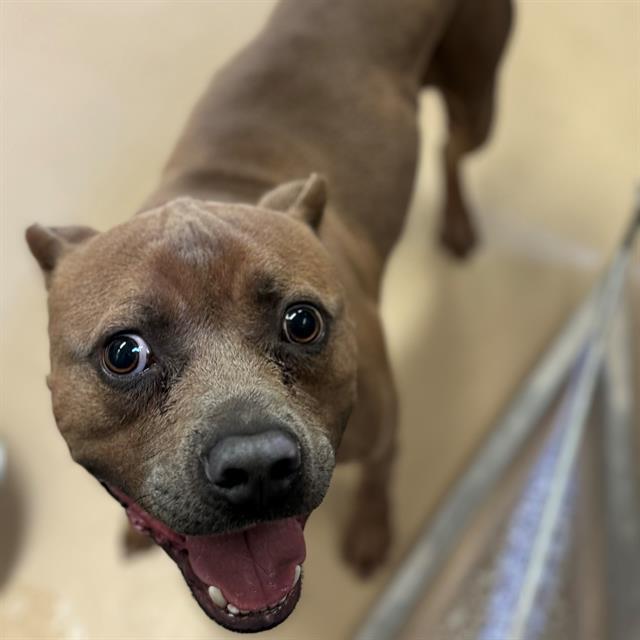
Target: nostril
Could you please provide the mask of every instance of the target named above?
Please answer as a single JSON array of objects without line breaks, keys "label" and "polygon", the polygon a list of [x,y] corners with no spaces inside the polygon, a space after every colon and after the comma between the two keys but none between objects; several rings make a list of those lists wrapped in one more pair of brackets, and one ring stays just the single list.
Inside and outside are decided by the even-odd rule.
[{"label": "nostril", "polygon": [[237,468],[225,468],[215,481],[215,484],[222,489],[232,489],[247,484],[249,481],[249,474],[245,470]]},{"label": "nostril", "polygon": [[293,457],[283,458],[272,464],[269,470],[269,475],[272,480],[282,480],[290,477],[299,469],[300,465],[299,457]]},{"label": "nostril", "polygon": [[301,453],[298,442],[286,432],[277,428],[252,434],[239,434],[229,435],[219,440],[204,457],[205,474],[210,483],[215,495],[235,505],[265,503],[280,500],[291,493],[301,468]]}]

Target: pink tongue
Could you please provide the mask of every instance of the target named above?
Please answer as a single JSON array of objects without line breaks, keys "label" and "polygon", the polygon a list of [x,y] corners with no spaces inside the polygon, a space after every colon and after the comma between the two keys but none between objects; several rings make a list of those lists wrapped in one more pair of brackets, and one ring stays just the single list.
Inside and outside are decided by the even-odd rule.
[{"label": "pink tongue", "polygon": [[234,533],[209,536],[186,536],[186,545],[190,564],[197,577],[208,585],[218,586],[227,601],[239,608],[253,611],[272,606],[289,593],[293,585],[296,565],[302,564],[305,558],[305,544],[301,525],[295,517],[282,520],[261,523],[249,529]]}]

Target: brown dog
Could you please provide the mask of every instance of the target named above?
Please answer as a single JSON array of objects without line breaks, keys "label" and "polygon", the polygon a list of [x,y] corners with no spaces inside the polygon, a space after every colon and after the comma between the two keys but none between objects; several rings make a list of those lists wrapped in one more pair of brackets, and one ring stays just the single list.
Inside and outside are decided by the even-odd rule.
[{"label": "brown dog", "polygon": [[377,307],[384,262],[400,233],[413,186],[418,149],[417,100],[421,88],[431,83],[441,89],[449,112],[450,136],[444,152],[447,193],[442,226],[443,245],[460,257],[474,247],[474,233],[457,178],[460,158],[486,140],[492,117],[496,70],[511,22],[510,0],[283,0],[262,33],[222,71],[195,110],[156,191],[134,219],[102,234],[87,228],[28,228],[26,240],[44,272],[49,294],[53,413],[74,459],[92,472],[125,507],[134,527],[149,534],[176,561],[199,604],[209,616],[230,629],[253,632],[276,625],[288,616],[299,599],[304,520],[325,496],[336,458],[363,461],[362,481],[345,540],[345,556],[360,573],[368,573],[382,561],[390,541],[388,486],[395,439],[396,401]]}]

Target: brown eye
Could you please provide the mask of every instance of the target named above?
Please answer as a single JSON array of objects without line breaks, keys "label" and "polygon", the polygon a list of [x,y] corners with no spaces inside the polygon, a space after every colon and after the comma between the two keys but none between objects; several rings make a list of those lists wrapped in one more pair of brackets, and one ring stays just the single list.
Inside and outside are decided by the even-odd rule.
[{"label": "brown eye", "polygon": [[283,323],[283,333],[287,341],[299,344],[310,344],[318,341],[322,336],[324,332],[324,323],[321,313],[314,307],[307,304],[298,304],[288,308],[284,316]]},{"label": "brown eye", "polygon": [[103,354],[103,365],[110,372],[117,375],[133,375],[144,371],[148,366],[150,355],[150,350],[147,344],[140,336],[133,334],[120,334],[111,339],[104,349]]}]

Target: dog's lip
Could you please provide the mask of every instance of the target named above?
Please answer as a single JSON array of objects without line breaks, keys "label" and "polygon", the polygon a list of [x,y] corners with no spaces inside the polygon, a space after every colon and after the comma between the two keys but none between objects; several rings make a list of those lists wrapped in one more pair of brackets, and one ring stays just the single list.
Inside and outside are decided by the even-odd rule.
[{"label": "dog's lip", "polygon": [[[149,514],[124,493],[111,485],[104,483],[105,487],[120,503],[125,509],[132,525],[135,529],[150,536],[177,564],[195,599],[206,614],[220,625],[228,629],[241,632],[258,632],[277,626],[287,618],[295,608],[301,593],[301,565],[304,558],[300,561],[300,569],[288,591],[278,601],[255,610],[241,610],[233,602],[229,602],[230,607],[221,607],[213,601],[210,595],[210,587],[219,587],[208,583],[197,575],[189,558],[189,538],[194,538],[176,532],[166,525]],[[308,514],[295,517],[299,524],[300,528],[304,529]]]}]

